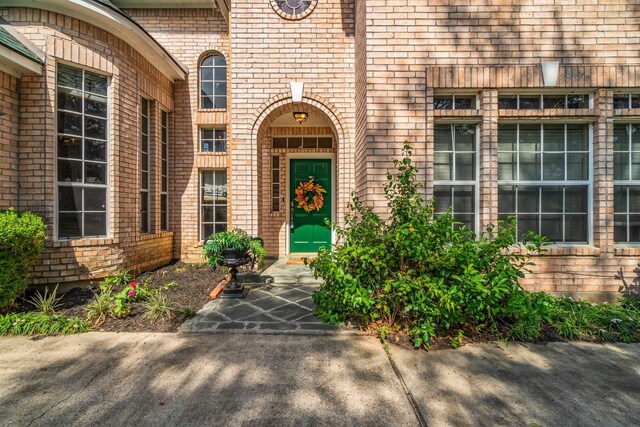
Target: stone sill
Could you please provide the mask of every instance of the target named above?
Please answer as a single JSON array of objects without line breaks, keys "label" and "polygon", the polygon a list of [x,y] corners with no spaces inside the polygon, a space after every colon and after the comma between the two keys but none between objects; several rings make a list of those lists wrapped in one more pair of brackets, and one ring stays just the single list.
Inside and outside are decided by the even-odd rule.
[{"label": "stone sill", "polygon": [[563,118],[595,120],[597,117],[597,113],[592,109],[545,109],[541,110],[531,109],[524,109],[520,110],[512,109],[500,109],[498,114],[500,119],[543,119],[547,118],[552,119],[559,119]]},{"label": "stone sill", "polygon": [[[600,248],[590,245],[579,245],[557,244],[552,244],[543,247],[542,256],[556,256],[597,257],[603,252]],[[513,247],[513,251],[517,253],[526,254],[528,253],[527,249],[523,246],[518,245]]]},{"label": "stone sill", "polygon": [[640,256],[640,245],[635,245],[631,244],[629,245],[615,245],[614,248],[614,256]]}]

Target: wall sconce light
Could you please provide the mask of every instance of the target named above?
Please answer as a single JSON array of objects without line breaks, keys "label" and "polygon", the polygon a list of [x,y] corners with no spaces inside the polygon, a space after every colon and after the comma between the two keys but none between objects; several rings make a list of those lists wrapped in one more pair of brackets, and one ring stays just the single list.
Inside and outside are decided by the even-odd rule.
[{"label": "wall sconce light", "polygon": [[559,67],[559,61],[542,61],[541,66],[544,86],[549,87],[553,87],[557,86],[557,82]]},{"label": "wall sconce light", "polygon": [[297,122],[300,124],[307,121],[308,115],[308,113],[304,112],[294,112],[293,115],[294,118],[296,122]]},{"label": "wall sconce light", "polygon": [[1,110],[0,111],[0,116],[3,116],[7,114]]}]

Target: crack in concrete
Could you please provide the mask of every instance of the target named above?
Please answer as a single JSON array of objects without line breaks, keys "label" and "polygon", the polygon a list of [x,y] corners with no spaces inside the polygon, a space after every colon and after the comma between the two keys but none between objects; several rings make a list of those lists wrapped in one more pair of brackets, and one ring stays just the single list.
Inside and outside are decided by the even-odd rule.
[{"label": "crack in concrete", "polygon": [[383,345],[383,349],[386,354],[390,364],[396,375],[412,408],[417,420],[418,424],[422,427],[429,427],[424,417],[420,411],[419,407],[411,391],[406,384],[400,371],[395,363],[392,358],[391,353],[387,345]]}]

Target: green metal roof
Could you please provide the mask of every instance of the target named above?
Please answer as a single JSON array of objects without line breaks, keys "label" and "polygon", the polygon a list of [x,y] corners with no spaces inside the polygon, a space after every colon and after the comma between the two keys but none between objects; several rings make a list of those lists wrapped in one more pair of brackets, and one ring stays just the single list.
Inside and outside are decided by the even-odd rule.
[{"label": "green metal roof", "polygon": [[0,45],[1,45],[31,60],[39,64],[44,64],[44,62],[33,52],[23,44],[7,31],[4,27],[0,26]]}]

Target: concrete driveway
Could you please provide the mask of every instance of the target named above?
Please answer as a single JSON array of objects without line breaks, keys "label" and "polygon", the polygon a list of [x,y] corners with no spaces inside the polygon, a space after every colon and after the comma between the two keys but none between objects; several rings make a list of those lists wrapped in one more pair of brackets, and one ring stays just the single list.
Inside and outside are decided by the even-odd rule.
[{"label": "concrete driveway", "polygon": [[374,338],[342,335],[317,336],[222,334],[169,334],[90,333],[66,337],[52,337],[36,340],[20,337],[0,337],[0,426],[106,425],[120,426],[160,425],[303,426],[307,425],[436,426],[516,425],[571,426],[621,426],[640,425],[640,345],[551,344],[547,345],[491,344],[467,346],[457,350],[430,352],[406,350],[390,345],[391,363],[382,345]]}]

